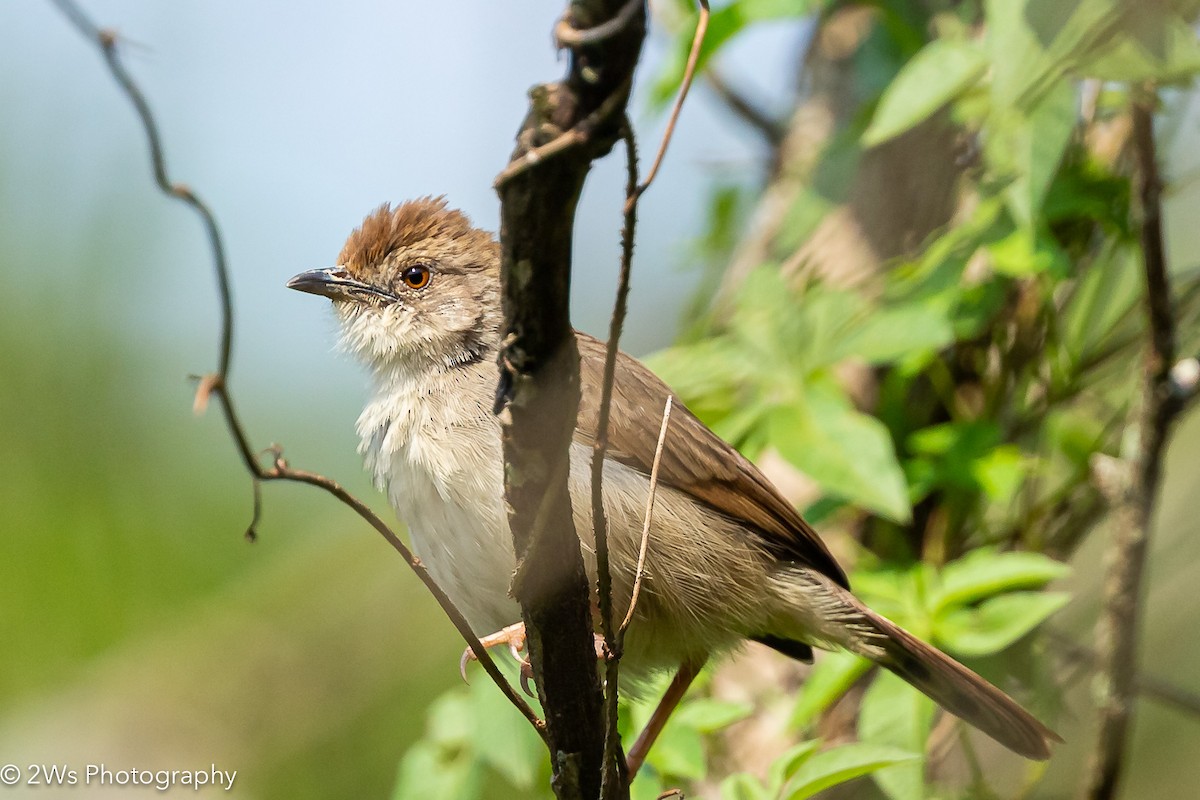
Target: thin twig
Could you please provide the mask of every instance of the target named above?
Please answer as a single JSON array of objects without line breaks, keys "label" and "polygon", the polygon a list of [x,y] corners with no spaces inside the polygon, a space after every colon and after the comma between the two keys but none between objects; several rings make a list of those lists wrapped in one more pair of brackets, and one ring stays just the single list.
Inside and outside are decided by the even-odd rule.
[{"label": "thin twig", "polygon": [[1127,456],[1128,470],[1115,512],[1116,521],[1113,538],[1106,552],[1106,576],[1101,616],[1097,628],[1100,694],[1099,732],[1085,779],[1084,796],[1092,800],[1115,797],[1121,774],[1136,688],[1138,642],[1142,597],[1142,578],[1168,432],[1183,405],[1171,390],[1171,370],[1175,363],[1175,325],[1165,253],[1161,214],[1161,186],[1152,121],[1158,94],[1152,85],[1136,88],[1132,111],[1132,131],[1140,212],[1140,232],[1146,288],[1145,301],[1149,332],[1139,413],[1132,422],[1134,447]]},{"label": "thin twig", "polygon": [[[622,134],[626,145],[627,161],[627,192],[623,210],[622,251],[617,295],[610,323],[610,332],[605,354],[605,364],[591,470],[593,528],[597,558],[597,578],[601,625],[606,650],[605,681],[605,724],[604,753],[601,798],[609,798],[620,792],[625,780],[614,773],[619,743],[618,721],[619,669],[625,620],[619,632],[613,629],[611,570],[609,560],[607,521],[603,509],[603,465],[608,443],[608,430],[619,341],[626,313],[630,273],[635,237],[637,204],[641,196],[650,186],[663,159],[681,109],[693,79],[700,49],[707,29],[709,13],[707,0],[697,0],[700,6],[700,14],[683,80],[653,165],[646,179],[639,184],[635,136],[627,116],[623,119]],[[652,477],[651,504],[657,479]]]},{"label": "thin twig", "polygon": [[709,0],[697,0],[699,11],[697,23],[682,82],[657,152],[651,167],[645,179],[628,198],[626,202],[627,207],[634,203],[649,187],[655,178],[661,165],[670,142],[681,110],[693,80],[702,44],[707,30],[709,19]]},{"label": "thin twig", "polygon": [[587,136],[581,127],[576,127],[568,130],[546,143],[531,149],[521,157],[510,162],[496,177],[493,184],[496,189],[503,184],[544,160],[554,156],[587,141]]},{"label": "thin twig", "polygon": [[594,439],[591,470],[591,502],[597,561],[597,587],[601,626],[606,652],[605,677],[605,753],[601,797],[609,798],[619,791],[620,779],[613,773],[619,742],[619,733],[617,729],[619,668],[622,649],[618,633],[614,630],[611,569],[609,555],[607,519],[603,506],[603,468],[608,446],[608,434],[619,342],[626,314],[637,219],[637,202],[629,203],[628,198],[633,197],[638,185],[638,169],[636,140],[630,120],[626,116],[621,124],[626,153],[626,201],[621,236],[621,254],[617,293],[610,322],[609,336],[605,351],[605,359],[596,434]]},{"label": "thin twig", "polygon": [[390,528],[364,503],[349,493],[337,482],[323,475],[289,467],[278,448],[273,445],[274,458],[270,468],[261,464],[236,412],[228,383],[234,330],[232,295],[225,251],[218,224],[210,208],[187,186],[170,182],[159,129],[145,97],[123,65],[117,48],[118,36],[110,30],[98,28],[72,0],[52,0],[70,22],[87,38],[97,43],[113,76],[134,105],[146,136],[156,184],[167,195],[185,202],[200,215],[208,234],[222,309],[221,337],[217,372],[199,378],[194,408],[202,412],[213,395],[218,399],[230,433],[246,468],[252,476],[254,492],[254,516],[246,534],[253,539],[261,508],[259,482],[281,480],[308,484],[322,489],[348,506],[373,527],[400,555],[426,586],[479,660],[487,673],[509,700],[545,739],[544,723],[507,680],[473,632],[465,618],[416,557]]},{"label": "thin twig", "polygon": [[659,470],[671,414],[673,407],[673,395],[668,395],[664,408],[662,421],[652,464],[647,502],[634,580],[629,607],[618,631],[619,639],[623,639],[624,634],[634,615],[645,572],[645,562],[657,491]]}]

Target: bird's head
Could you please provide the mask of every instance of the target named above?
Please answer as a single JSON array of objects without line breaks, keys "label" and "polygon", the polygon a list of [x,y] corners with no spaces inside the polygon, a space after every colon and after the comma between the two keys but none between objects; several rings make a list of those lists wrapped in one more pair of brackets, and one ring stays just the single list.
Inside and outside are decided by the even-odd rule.
[{"label": "bird's head", "polygon": [[306,271],[290,279],[287,287],[330,298],[342,323],[342,345],[373,367],[443,367],[480,359],[498,347],[500,316],[499,283],[499,246],[490,233],[473,227],[464,213],[446,207],[443,198],[423,198],[401,204],[393,210],[387,203],[373,212],[349,236],[334,267]]}]

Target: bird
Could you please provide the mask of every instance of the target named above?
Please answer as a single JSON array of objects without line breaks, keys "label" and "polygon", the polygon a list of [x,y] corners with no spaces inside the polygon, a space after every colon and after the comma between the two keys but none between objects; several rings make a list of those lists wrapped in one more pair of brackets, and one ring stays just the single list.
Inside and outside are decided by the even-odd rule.
[{"label": "bird", "polygon": [[[652,524],[645,542],[644,574],[620,662],[633,681],[666,669],[695,670],[710,657],[734,650],[747,639],[760,642],[791,657],[811,662],[813,648],[847,650],[893,672],[957,716],[1025,758],[1046,760],[1059,737],[992,683],[872,610],[852,594],[846,574],[817,534],[755,465],[704,425],[649,368],[621,351],[617,357],[602,487],[608,530],[614,608],[628,608],[634,589],[652,461],[667,399],[675,406],[661,456]],[[414,551],[487,645],[507,640],[522,612],[508,591],[516,563],[505,505],[501,429],[494,407],[502,339],[500,248],[496,238],[437,196],[377,207],[349,236],[334,266],[301,272],[286,286],[330,299],[340,325],[340,346],[368,368],[372,393],[356,424],[365,466],[409,531]],[[567,479],[576,530],[595,593],[596,568],[590,504],[590,462],[598,415],[606,344],[577,330],[581,396]]]}]

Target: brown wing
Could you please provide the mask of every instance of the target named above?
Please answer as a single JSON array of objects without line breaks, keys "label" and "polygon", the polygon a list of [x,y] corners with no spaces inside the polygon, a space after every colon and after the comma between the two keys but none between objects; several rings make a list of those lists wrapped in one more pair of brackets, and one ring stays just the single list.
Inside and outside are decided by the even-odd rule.
[{"label": "brown wing", "polygon": [[[763,539],[768,549],[782,559],[799,562],[820,572],[848,589],[847,577],[815,532],[780,494],[760,470],[697,419],[676,397],[659,472],[659,481],[684,492],[718,512],[748,522]],[[616,460],[649,476],[663,412],[670,389],[644,365],[622,352],[618,354],[618,365],[612,403],[608,453]],[[577,332],[581,361],[581,399],[575,440],[591,445],[597,428],[605,351],[605,345],[589,335]]]}]

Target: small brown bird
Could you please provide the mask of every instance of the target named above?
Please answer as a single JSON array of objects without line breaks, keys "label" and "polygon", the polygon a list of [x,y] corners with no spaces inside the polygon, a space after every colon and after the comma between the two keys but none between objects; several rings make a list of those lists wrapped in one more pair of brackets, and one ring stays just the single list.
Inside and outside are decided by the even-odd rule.
[{"label": "small brown bird", "polygon": [[[365,464],[411,532],[414,549],[480,636],[520,621],[520,609],[508,593],[515,562],[504,503],[500,427],[492,409],[501,339],[500,254],[497,241],[440,200],[427,198],[376,210],[349,236],[335,267],[300,273],[287,286],[330,298],[341,323],[343,345],[372,369],[375,393],[357,422]],[[692,667],[751,638],[796,658],[811,660],[811,647],[844,648],[889,669],[950,711],[1024,757],[1046,759],[1057,736],[1001,691],[954,660],[867,608],[850,593],[846,576],[817,535],[759,470],[676,401],[662,459],[643,582],[622,663],[629,673]],[[652,459],[669,388],[637,360],[621,353],[617,365],[603,494],[609,529],[615,608],[628,608],[635,578]],[[598,411],[605,345],[578,332],[582,397],[570,458],[568,484],[587,568],[595,576],[590,513],[590,458]]]}]

